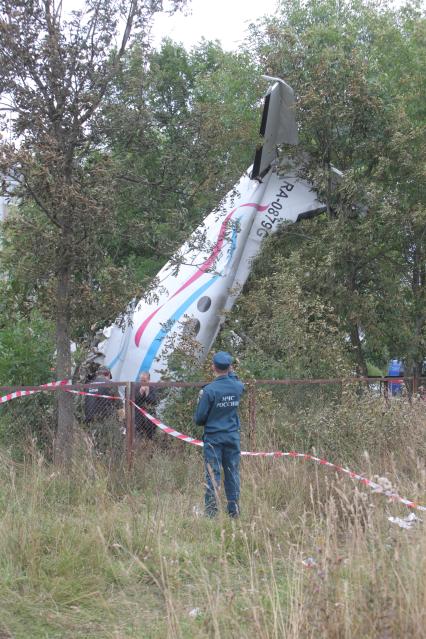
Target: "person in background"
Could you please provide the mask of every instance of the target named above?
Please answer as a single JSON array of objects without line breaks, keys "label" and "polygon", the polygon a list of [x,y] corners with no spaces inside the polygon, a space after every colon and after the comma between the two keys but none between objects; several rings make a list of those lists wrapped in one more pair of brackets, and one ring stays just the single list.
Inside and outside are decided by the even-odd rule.
[{"label": "person in background", "polygon": [[[141,373],[139,380],[139,385],[135,394],[135,402],[136,406],[143,408],[152,414],[153,410],[157,403],[158,399],[156,390],[150,386],[150,373],[146,371]],[[135,407],[135,433],[138,438],[143,438],[152,439],[156,430],[156,426]]]},{"label": "person in background", "polygon": [[99,384],[88,389],[88,395],[85,396],[84,408],[85,422],[88,424],[95,448],[98,454],[105,454],[119,458],[122,448],[122,436],[120,430],[120,420],[119,413],[121,402],[116,399],[110,399],[107,397],[98,397],[97,395],[109,396],[112,397],[117,396],[113,386],[108,386],[111,379],[111,372],[107,367],[101,366],[98,370],[95,378],[89,382]]},{"label": "person in background", "polygon": [[96,397],[96,395],[101,395],[114,396],[114,392],[112,387],[108,386],[108,381],[111,380],[111,372],[106,366],[100,366],[95,377],[91,382],[98,384],[102,384],[102,386],[94,386],[86,391],[90,394],[85,396],[84,408],[85,422],[88,423],[103,420],[111,416],[116,411],[115,401],[104,397]]},{"label": "person in background", "polygon": [[[394,359],[389,363],[388,372],[388,377],[402,378],[404,374],[404,367],[402,362],[398,359]],[[401,379],[394,382],[389,382],[389,391],[393,397],[402,395],[402,386]]]},{"label": "person in background", "polygon": [[215,380],[203,388],[200,392],[194,418],[195,423],[204,427],[204,454],[206,491],[205,496],[205,512],[208,517],[214,517],[218,509],[217,498],[221,483],[221,468],[224,472],[224,485],[227,501],[227,512],[232,517],[239,517],[240,479],[239,469],[240,461],[240,422],[238,412],[241,397],[245,387],[231,370],[233,359],[229,353],[221,351],[214,355],[212,365],[215,376]]}]

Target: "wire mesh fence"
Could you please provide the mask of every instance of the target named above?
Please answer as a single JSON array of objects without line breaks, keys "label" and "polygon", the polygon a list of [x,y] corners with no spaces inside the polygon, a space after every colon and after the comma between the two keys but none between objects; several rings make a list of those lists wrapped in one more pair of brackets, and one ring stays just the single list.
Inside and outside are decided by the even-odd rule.
[{"label": "wire mesh fence", "polygon": [[[149,440],[161,441],[164,447],[173,445],[139,409],[144,409],[177,431],[195,438],[202,438],[202,428],[195,426],[193,416],[199,391],[205,383],[162,382],[143,387],[134,382],[113,382],[109,380],[49,388],[43,387],[0,387],[0,440],[11,447],[26,440],[35,440],[47,451],[52,450],[57,420],[57,393],[73,392],[73,410],[76,429],[91,439],[94,450],[100,455],[119,457],[125,455],[130,466],[136,449],[148,445]],[[416,402],[426,407],[426,379],[360,378],[343,379],[297,380],[250,380],[245,383],[246,390],[240,408],[242,431],[242,447],[246,450],[264,449],[269,447],[305,450],[321,447],[321,442],[327,433],[333,442],[351,441],[357,428],[349,423],[342,423],[337,434],[329,433],[331,425],[338,423],[337,416],[348,396],[388,403],[397,400]]]}]

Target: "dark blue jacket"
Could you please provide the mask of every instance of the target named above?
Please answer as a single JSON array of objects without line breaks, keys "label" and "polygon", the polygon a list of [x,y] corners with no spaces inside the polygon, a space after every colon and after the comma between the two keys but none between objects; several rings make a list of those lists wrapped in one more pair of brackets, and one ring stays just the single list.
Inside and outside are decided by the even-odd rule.
[{"label": "dark blue jacket", "polygon": [[226,433],[238,431],[240,427],[240,423],[238,413],[238,409],[244,388],[244,384],[235,377],[225,374],[217,377],[200,391],[198,403],[194,417],[195,424],[204,426],[204,434],[223,432]]},{"label": "dark blue jacket", "polygon": [[92,394],[97,395],[95,394],[114,396],[115,394],[113,388],[108,385],[108,380],[105,376],[99,375],[92,381],[96,383],[102,383],[102,385],[87,389],[88,395],[85,396],[84,406],[85,418],[86,423],[96,419],[103,419],[109,417],[116,409],[116,401],[102,397],[90,396]]}]

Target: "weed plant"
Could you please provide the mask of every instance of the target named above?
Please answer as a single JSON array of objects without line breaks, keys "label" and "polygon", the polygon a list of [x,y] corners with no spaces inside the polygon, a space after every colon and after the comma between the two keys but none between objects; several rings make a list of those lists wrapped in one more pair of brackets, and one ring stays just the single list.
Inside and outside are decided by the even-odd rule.
[{"label": "weed plant", "polygon": [[[14,462],[6,452],[0,456],[0,637],[19,639],[225,638],[346,638],[424,637],[426,609],[426,523],[418,522],[408,531],[389,523],[388,516],[406,516],[410,511],[354,481],[315,464],[293,459],[242,459],[242,517],[232,522],[222,511],[214,521],[202,517],[203,479],[201,451],[160,434],[138,448],[133,469],[129,472],[122,460],[99,457],[81,432],[72,469],[66,473],[48,464],[35,447],[28,449],[24,461]],[[312,449],[369,476],[384,474],[401,494],[426,504],[425,447],[425,406],[398,400],[386,405],[380,397],[358,396],[351,391],[331,408],[320,404],[296,415],[266,396],[259,406],[257,435],[262,447]]]}]

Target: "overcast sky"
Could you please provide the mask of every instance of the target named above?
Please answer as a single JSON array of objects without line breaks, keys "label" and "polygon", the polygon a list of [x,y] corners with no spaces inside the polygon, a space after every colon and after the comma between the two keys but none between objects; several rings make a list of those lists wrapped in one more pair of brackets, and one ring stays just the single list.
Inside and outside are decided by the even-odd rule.
[{"label": "overcast sky", "polygon": [[198,43],[203,37],[209,40],[217,39],[221,41],[223,48],[228,49],[236,49],[246,36],[248,25],[265,15],[274,13],[277,5],[277,0],[190,0],[185,12],[190,15],[176,14],[171,17],[161,14],[156,17],[152,31],[153,43],[157,47],[163,37],[170,36],[174,41],[182,42],[187,49]]},{"label": "overcast sky", "polygon": [[[266,15],[273,15],[277,9],[277,5],[281,4],[280,0],[188,0],[188,6],[183,12],[179,12],[171,17],[165,14],[156,14],[151,34],[153,45],[157,47],[164,37],[169,37],[177,42],[181,42],[188,49],[197,44],[203,37],[208,40],[219,40],[225,50],[236,50],[246,37],[249,24]],[[65,10],[81,8],[84,0],[62,0]],[[401,6],[404,0],[384,0],[396,7]]]}]

